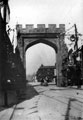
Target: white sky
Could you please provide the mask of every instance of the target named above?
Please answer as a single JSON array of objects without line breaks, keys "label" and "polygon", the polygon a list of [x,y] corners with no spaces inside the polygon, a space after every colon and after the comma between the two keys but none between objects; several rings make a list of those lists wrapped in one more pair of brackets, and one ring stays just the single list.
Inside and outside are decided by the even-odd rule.
[{"label": "white sky", "polygon": [[[26,24],[35,24],[36,27],[36,24],[46,24],[46,27],[49,24],[65,24],[67,29],[68,28],[72,26],[72,25],[76,23],[78,29],[78,33],[79,32],[83,34],[83,27],[82,23],[83,19],[83,13],[82,15],[83,9],[83,0],[9,0],[10,10],[11,10],[10,19],[10,23],[9,23],[12,28],[14,28],[16,24],[16,23],[23,24],[23,27]],[[42,47],[41,46],[42,50],[40,50],[41,54],[41,57],[40,54],[36,52],[38,51],[41,45],[37,45],[35,48],[35,46],[31,49],[27,51],[29,60],[27,63],[27,67],[28,69],[28,64],[35,64],[33,68],[37,69],[36,68],[39,67],[35,65],[36,64],[38,63],[38,65],[40,64],[40,57],[43,58],[43,62],[44,61],[46,60],[50,65],[52,62],[50,63],[50,57],[52,61],[56,61],[55,60],[53,57],[53,51],[52,51],[46,46],[47,47]],[[49,59],[49,60],[47,60],[48,56],[46,57],[48,51],[49,54],[49,50],[50,50]],[[33,63],[31,63],[31,59],[35,61]],[[30,71],[33,71],[32,68],[30,68]],[[47,50],[46,54],[45,55],[45,50]],[[33,48],[34,50],[34,52],[33,53]],[[39,62],[38,61],[39,59]]]},{"label": "white sky", "polygon": [[28,24],[32,23],[36,25],[36,24],[40,23],[48,25],[46,24],[53,24],[51,23],[58,24],[65,23],[67,27],[68,26],[69,28],[69,23],[71,23],[71,25],[75,23],[76,23],[78,28],[79,32],[82,32],[83,26],[82,27],[83,15],[82,13],[83,9],[83,0],[9,0],[9,3],[11,11],[11,18],[10,22],[11,26],[14,26],[18,21],[18,23],[22,23],[24,26],[24,24]]},{"label": "white sky", "polygon": [[54,66],[56,62],[56,54],[55,50],[51,47],[47,45],[40,43],[36,45],[34,45],[34,46],[29,48],[26,53],[26,62],[27,60],[26,65],[27,66],[26,73],[29,74],[34,73],[36,70],[37,72],[37,70],[41,65],[41,64],[49,66],[49,65],[53,65]]}]

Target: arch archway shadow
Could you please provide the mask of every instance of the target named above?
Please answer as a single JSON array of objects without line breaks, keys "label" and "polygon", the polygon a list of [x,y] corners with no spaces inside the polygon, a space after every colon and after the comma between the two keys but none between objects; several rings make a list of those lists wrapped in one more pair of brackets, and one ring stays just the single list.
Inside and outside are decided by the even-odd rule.
[{"label": "arch archway shadow", "polygon": [[42,43],[47,45],[53,48],[54,48],[54,49],[57,54],[58,50],[57,46],[53,43],[47,40],[43,39],[39,39],[34,41],[30,43],[28,43],[30,44],[26,46],[25,51],[25,53],[27,49],[34,45],[39,44],[37,43]]}]

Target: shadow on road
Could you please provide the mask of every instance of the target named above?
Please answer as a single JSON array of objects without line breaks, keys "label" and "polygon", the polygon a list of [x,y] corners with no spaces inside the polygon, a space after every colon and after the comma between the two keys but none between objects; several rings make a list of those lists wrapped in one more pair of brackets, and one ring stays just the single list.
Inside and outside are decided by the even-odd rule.
[{"label": "shadow on road", "polygon": [[[82,103],[76,99],[70,98],[68,103],[67,112],[66,110],[65,120],[82,120],[81,115],[83,111],[82,110],[82,105],[83,103]],[[78,111],[77,112],[77,116],[76,113],[76,112],[75,113],[74,115],[73,111],[76,111]],[[76,104],[76,105],[75,106],[75,104]],[[73,107],[73,110],[72,109]],[[81,114],[78,114],[79,113]]]},{"label": "shadow on road", "polygon": [[26,99],[30,99],[39,94],[34,88],[34,86],[33,86],[29,84],[28,84],[24,92],[25,96]]},{"label": "shadow on road", "polygon": [[[2,98],[0,98],[0,112],[4,110],[14,106],[14,105],[18,105],[20,103],[26,101],[24,100],[28,100],[32,98],[37,95],[38,95],[38,92],[33,88],[35,87],[29,84],[27,84],[26,88],[23,90],[17,95],[15,91],[9,91],[8,94],[8,106],[6,107],[4,106],[4,102],[3,93],[0,97],[2,96]],[[1,99],[2,99],[2,100],[1,101]]]},{"label": "shadow on road", "polygon": [[60,88],[50,89],[51,90],[60,90],[58,91],[67,90],[83,90],[82,88],[79,89],[75,87],[63,87],[65,88],[61,87]]}]

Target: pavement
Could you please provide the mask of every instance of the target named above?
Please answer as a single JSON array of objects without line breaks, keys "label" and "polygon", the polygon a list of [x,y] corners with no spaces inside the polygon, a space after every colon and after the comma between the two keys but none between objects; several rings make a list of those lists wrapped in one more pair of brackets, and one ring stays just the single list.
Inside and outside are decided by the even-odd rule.
[{"label": "pavement", "polygon": [[[0,112],[0,120],[83,120],[83,87],[82,85],[81,89],[77,89],[77,87],[76,86],[70,87],[58,87],[53,83],[49,83],[49,85],[47,86],[41,86],[40,83],[35,82],[37,83],[32,82],[34,83],[28,83],[27,86],[26,91],[23,92],[18,100],[16,100],[16,97],[15,93],[11,95],[14,95],[10,98],[14,97],[13,98],[12,100],[8,99],[11,101],[13,100],[14,101],[12,106],[7,108],[1,107]],[[10,101],[9,103],[11,103]],[[16,104],[15,102],[16,101]]]}]

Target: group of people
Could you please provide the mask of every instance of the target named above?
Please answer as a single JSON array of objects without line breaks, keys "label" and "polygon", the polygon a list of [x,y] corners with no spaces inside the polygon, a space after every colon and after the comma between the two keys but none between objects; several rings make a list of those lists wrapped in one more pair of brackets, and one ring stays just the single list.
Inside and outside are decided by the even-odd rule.
[{"label": "group of people", "polygon": [[48,80],[47,75],[46,77],[41,79],[41,85],[46,86],[48,86]]},{"label": "group of people", "polygon": [[81,76],[81,69],[80,64],[77,64],[75,67],[71,66],[68,67],[67,72],[67,79],[68,85],[74,86],[72,85],[77,85],[78,88],[81,88],[82,83]]}]

